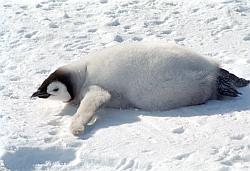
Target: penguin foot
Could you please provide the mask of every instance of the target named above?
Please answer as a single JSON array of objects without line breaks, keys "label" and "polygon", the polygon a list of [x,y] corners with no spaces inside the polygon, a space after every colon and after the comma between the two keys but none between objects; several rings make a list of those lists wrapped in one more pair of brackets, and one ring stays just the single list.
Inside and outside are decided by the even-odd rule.
[{"label": "penguin foot", "polygon": [[85,127],[83,122],[80,116],[75,116],[77,117],[73,117],[70,127],[70,130],[73,135],[78,135],[84,131]]}]

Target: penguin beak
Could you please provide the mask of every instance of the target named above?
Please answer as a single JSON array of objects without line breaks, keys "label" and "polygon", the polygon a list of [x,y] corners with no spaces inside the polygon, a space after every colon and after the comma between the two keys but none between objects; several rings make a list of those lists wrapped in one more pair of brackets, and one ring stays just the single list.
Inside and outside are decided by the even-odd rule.
[{"label": "penguin beak", "polygon": [[37,97],[42,98],[47,98],[51,95],[46,92],[44,92],[40,90],[38,90],[38,91],[32,94],[31,98]]}]

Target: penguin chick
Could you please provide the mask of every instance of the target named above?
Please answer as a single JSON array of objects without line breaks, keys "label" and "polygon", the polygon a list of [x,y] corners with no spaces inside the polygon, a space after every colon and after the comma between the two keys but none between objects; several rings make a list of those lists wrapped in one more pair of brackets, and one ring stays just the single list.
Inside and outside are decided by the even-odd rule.
[{"label": "penguin chick", "polygon": [[139,42],[137,43],[127,43],[108,48],[94,53],[89,54],[80,60],[59,68],[49,76],[32,96],[35,97],[59,100],[71,104],[79,104],[78,111],[74,114],[70,128],[72,133],[76,135],[80,133],[84,130],[84,126],[90,121],[95,120],[95,112],[102,107],[121,108],[138,108],[144,110],[167,110],[184,106],[195,105],[204,103],[210,99],[220,99],[224,96],[238,96],[239,92],[235,88],[248,85],[249,81],[238,77],[221,68],[216,63],[201,56],[181,46],[174,44],[159,42]]}]

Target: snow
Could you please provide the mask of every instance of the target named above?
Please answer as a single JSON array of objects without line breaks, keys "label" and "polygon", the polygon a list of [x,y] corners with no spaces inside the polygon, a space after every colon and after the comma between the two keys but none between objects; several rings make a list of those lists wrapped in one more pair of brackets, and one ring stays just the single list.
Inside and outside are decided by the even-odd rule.
[{"label": "snow", "polygon": [[248,0],[214,0],[210,1],[184,0],[146,0],[142,1],[136,0],[65,0],[13,1],[1,0],[0,5],[0,105],[0,170],[86,170],[90,171],[95,170],[105,171],[116,170],[150,170],[154,171],[177,170],[215,170],[220,171],[243,170],[250,170],[250,104],[250,87],[241,88],[243,95],[237,98],[220,101],[211,101],[203,105],[187,107],[169,111],[159,112],[146,112],[138,110],[126,110],[104,109],[98,113],[98,119],[96,123],[87,127],[85,133],[78,137],[71,135],[69,128],[71,117],[76,109],[58,102],[39,99],[33,101],[29,98],[39,85],[53,70],[62,65],[81,58],[86,54],[103,48],[124,42],[158,40],[173,41],[190,48],[221,63],[222,67],[242,77],[250,79],[250,60],[249,56],[250,42],[250,5]]}]

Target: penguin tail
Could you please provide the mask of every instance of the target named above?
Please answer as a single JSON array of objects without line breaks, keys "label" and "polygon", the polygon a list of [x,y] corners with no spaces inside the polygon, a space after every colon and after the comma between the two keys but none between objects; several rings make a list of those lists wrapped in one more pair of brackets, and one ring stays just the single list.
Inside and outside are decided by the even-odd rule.
[{"label": "penguin tail", "polygon": [[220,68],[219,67],[219,72],[217,78],[217,93],[219,97],[222,96],[227,96],[236,97],[242,93],[238,92],[236,88],[243,87],[247,86],[250,82],[250,80],[247,80],[243,78],[240,78],[224,69]]}]

